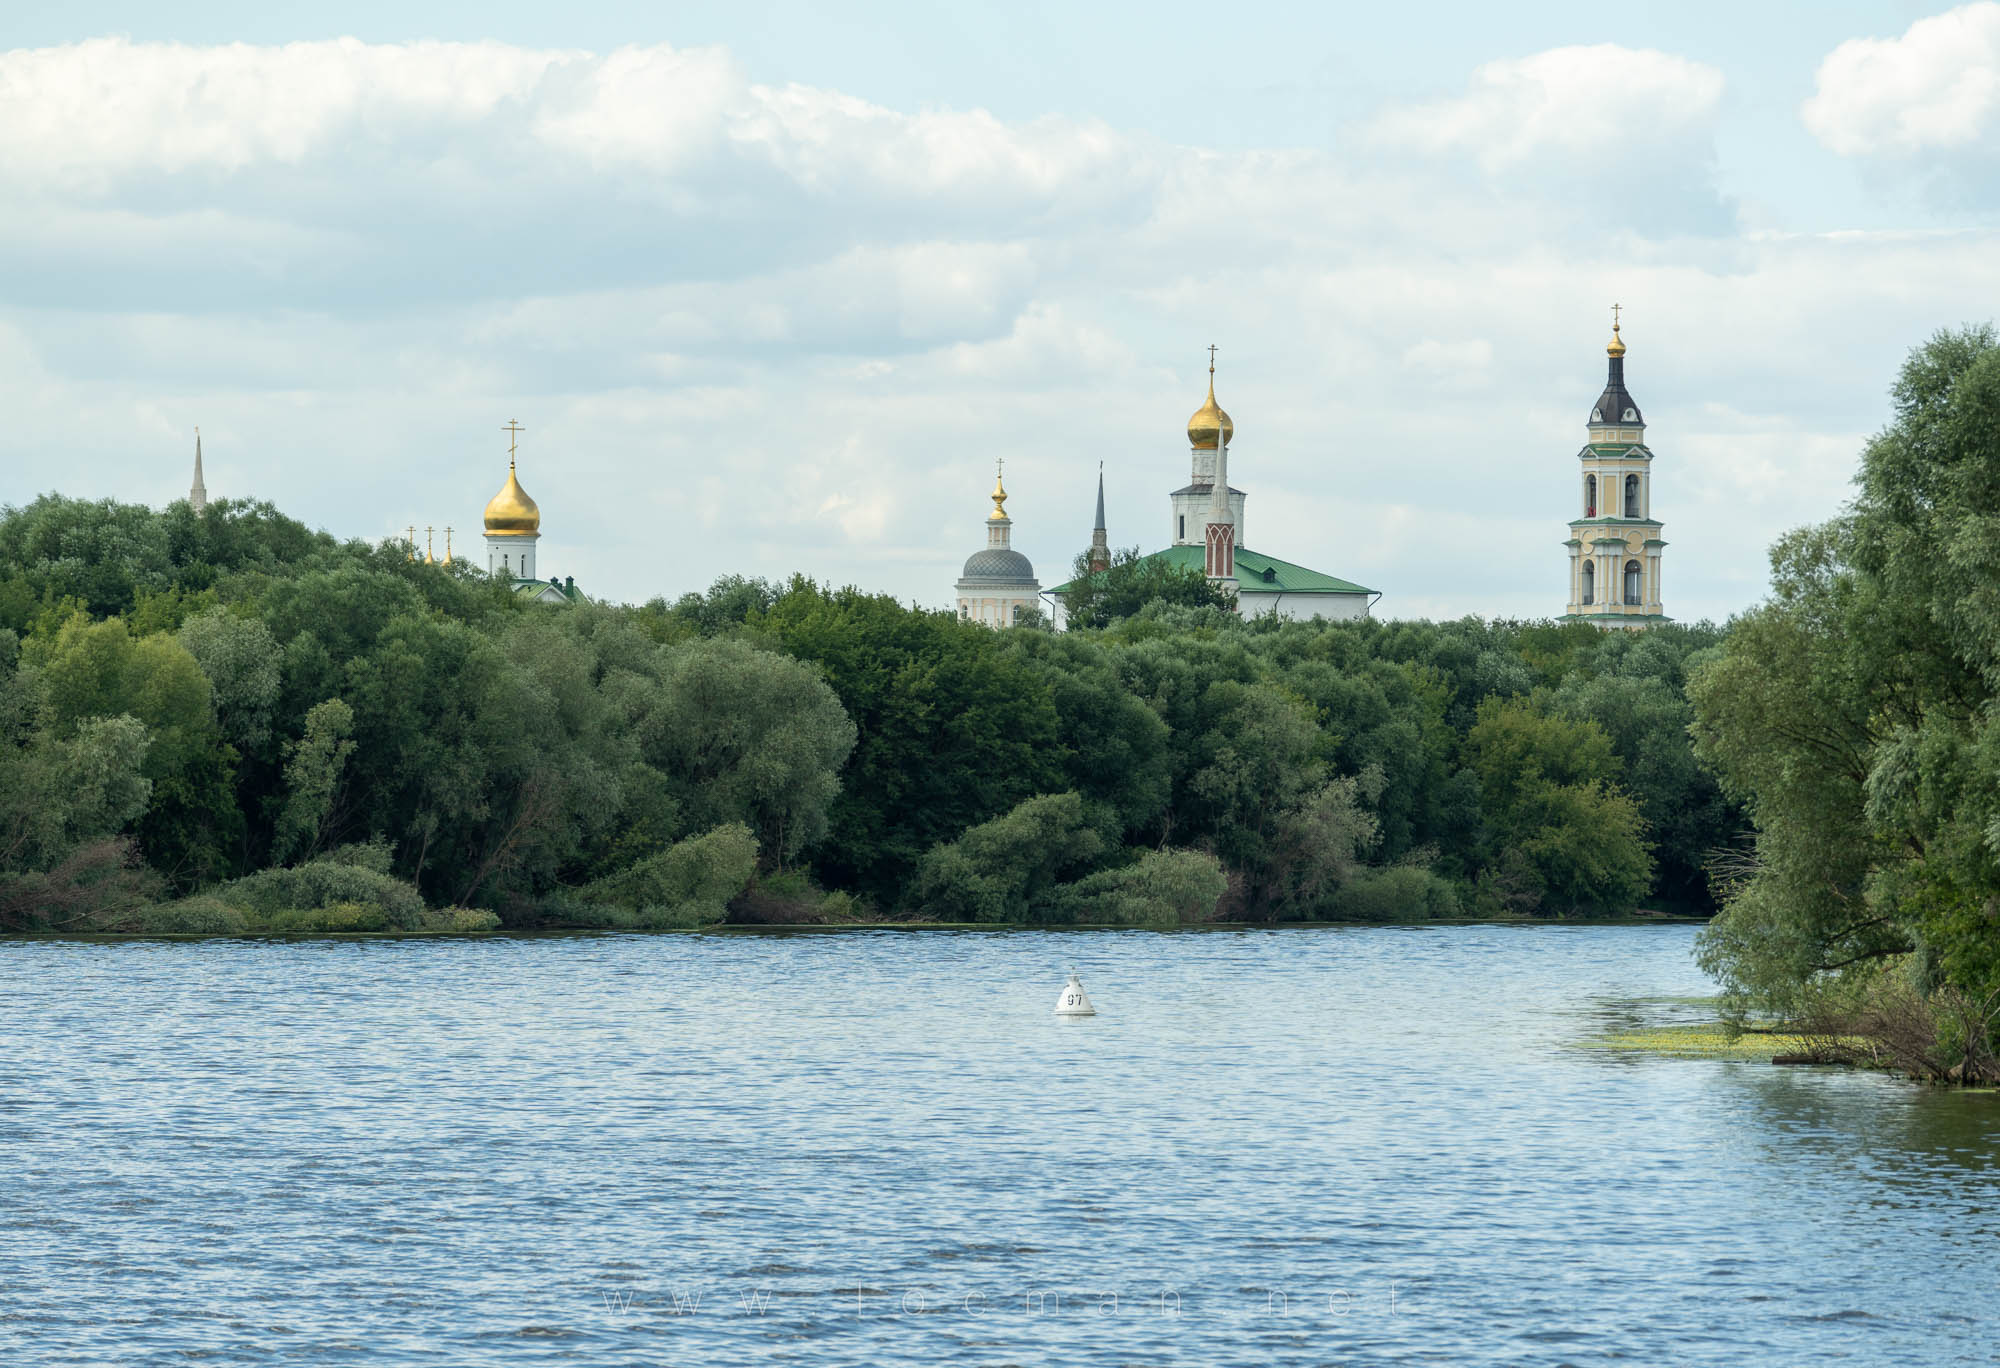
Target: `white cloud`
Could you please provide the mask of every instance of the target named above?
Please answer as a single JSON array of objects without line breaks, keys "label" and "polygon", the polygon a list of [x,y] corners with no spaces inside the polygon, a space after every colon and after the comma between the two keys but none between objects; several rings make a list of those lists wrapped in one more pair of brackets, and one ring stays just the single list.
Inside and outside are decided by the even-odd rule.
[{"label": "white cloud", "polygon": [[2000,3],[1976,3],[1915,22],[1900,38],[1849,40],[1825,57],[1818,70],[1815,94],[1804,102],[1800,114],[1807,128],[1829,149],[1848,158],[1887,158],[1968,152],[1990,165],[2000,138]]},{"label": "white cloud", "polygon": [[17,49],[0,55],[0,168],[19,181],[101,192],[122,175],[239,171],[261,162],[300,163],[344,136],[390,139],[414,123],[461,125],[488,117],[503,103],[527,96],[550,69],[572,58],[489,42],[367,45],[351,38],[262,48],[239,44],[203,47],[102,38],[48,49]]},{"label": "white cloud", "polygon": [[[1052,583],[1087,537],[1097,463],[1105,462],[1114,543],[1158,545],[1188,458],[1182,426],[1202,395],[1206,343],[1222,344],[1219,395],[1237,420],[1250,529],[1259,547],[1386,590],[1384,614],[1556,611],[1582,422],[1602,377],[1607,304],[1626,303],[1633,386],[1653,424],[1678,617],[1727,612],[1760,582],[1770,536],[1835,507],[1842,454],[1881,419],[1881,394],[1904,348],[2000,287],[1995,235],[1743,237],[1705,183],[1722,78],[1683,58],[1614,48],[1563,49],[1479,69],[1462,99],[1378,115],[1352,152],[1173,148],[1086,120],[884,108],[829,89],[758,84],[725,49],[646,47],[600,55],[467,44],[183,48],[104,40],[0,57],[1,406],[9,413],[0,503],[50,488],[163,502],[185,489],[188,428],[203,426],[211,492],[261,496],[345,534],[473,523],[502,474],[505,419],[528,423],[522,474],[546,515],[544,565],[618,598],[681,593],[726,572],[813,575],[940,603],[981,531],[994,457],[1006,457],[1016,540]],[[1622,149],[1667,206],[1612,225],[1576,191]]]},{"label": "white cloud", "polygon": [[1474,71],[1463,96],[1392,111],[1378,119],[1372,132],[1382,142],[1426,152],[1467,154],[1487,173],[1502,173],[1538,163],[1561,162],[1607,179],[1607,190],[1619,189],[1615,177],[1643,175],[1646,152],[1683,141],[1707,150],[1725,86],[1720,70],[1670,54],[1603,44],[1557,48],[1526,57],[1490,62]]}]

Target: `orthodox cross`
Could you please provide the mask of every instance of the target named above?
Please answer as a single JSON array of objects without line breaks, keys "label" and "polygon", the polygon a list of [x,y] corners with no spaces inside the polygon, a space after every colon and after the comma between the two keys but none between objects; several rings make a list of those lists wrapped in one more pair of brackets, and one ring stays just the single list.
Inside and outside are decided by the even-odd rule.
[{"label": "orthodox cross", "polygon": [[1619,317],[1622,306],[1615,302],[1612,307],[1614,315],[1614,331],[1617,331],[1619,326]]},{"label": "orthodox cross", "polygon": [[502,430],[510,433],[510,466],[514,463],[516,452],[516,440],[519,431],[525,430],[517,421],[510,419],[509,424],[505,425]]},{"label": "orthodox cross", "polygon": [[1210,344],[1207,349],[1210,353],[1210,362],[1209,371],[1212,377],[1215,371],[1215,355],[1217,348],[1215,344]]}]

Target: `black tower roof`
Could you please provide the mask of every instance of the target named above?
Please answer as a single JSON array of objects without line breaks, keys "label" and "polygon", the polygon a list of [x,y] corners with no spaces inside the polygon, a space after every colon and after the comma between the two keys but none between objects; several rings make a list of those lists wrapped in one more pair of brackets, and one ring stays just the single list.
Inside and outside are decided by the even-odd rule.
[{"label": "black tower roof", "polygon": [[1590,420],[1591,424],[1644,424],[1643,416],[1635,401],[1625,387],[1623,374],[1624,346],[1614,332],[1614,339],[1608,351],[1608,376],[1605,388],[1594,406]]}]

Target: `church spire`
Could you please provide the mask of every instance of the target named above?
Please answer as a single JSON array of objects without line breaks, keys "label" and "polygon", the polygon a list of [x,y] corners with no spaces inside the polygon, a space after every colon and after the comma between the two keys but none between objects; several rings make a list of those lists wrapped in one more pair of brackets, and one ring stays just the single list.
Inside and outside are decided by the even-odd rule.
[{"label": "church spire", "polygon": [[190,505],[195,513],[200,514],[205,511],[207,496],[203,475],[202,453],[201,440],[198,427],[195,428],[196,446],[193,478],[189,498]]},{"label": "church spire", "polygon": [[1103,465],[1100,461],[1095,519],[1088,563],[1089,570],[1093,573],[1108,570],[1110,563],[1104,499]]},{"label": "church spire", "polygon": [[1621,338],[1619,317],[1623,306],[1613,304],[1614,323],[1612,337],[1606,348],[1608,361],[1606,386],[1592,412],[1590,425],[1643,426],[1643,417],[1625,386],[1623,367],[1627,348]]}]

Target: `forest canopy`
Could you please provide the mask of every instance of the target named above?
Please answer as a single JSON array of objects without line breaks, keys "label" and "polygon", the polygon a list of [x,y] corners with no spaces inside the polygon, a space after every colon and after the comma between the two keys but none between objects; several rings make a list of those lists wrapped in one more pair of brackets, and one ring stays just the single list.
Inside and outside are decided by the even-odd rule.
[{"label": "forest canopy", "polygon": [[726,578],[704,593],[637,606],[529,604],[473,567],[415,562],[399,547],[334,541],[259,503],[145,508],[48,496],[0,516],[0,915],[10,927],[228,929],[264,926],[697,925],[729,915],[1126,922],[1565,915],[1706,909],[1705,855],[1737,838],[1742,817],[1691,750],[1686,679],[1721,633],[1675,626],[1632,637],[1545,623],[1244,622],[1215,606],[1208,586],[1117,581],[1089,605],[1095,627],[1000,632],[850,588]]}]

